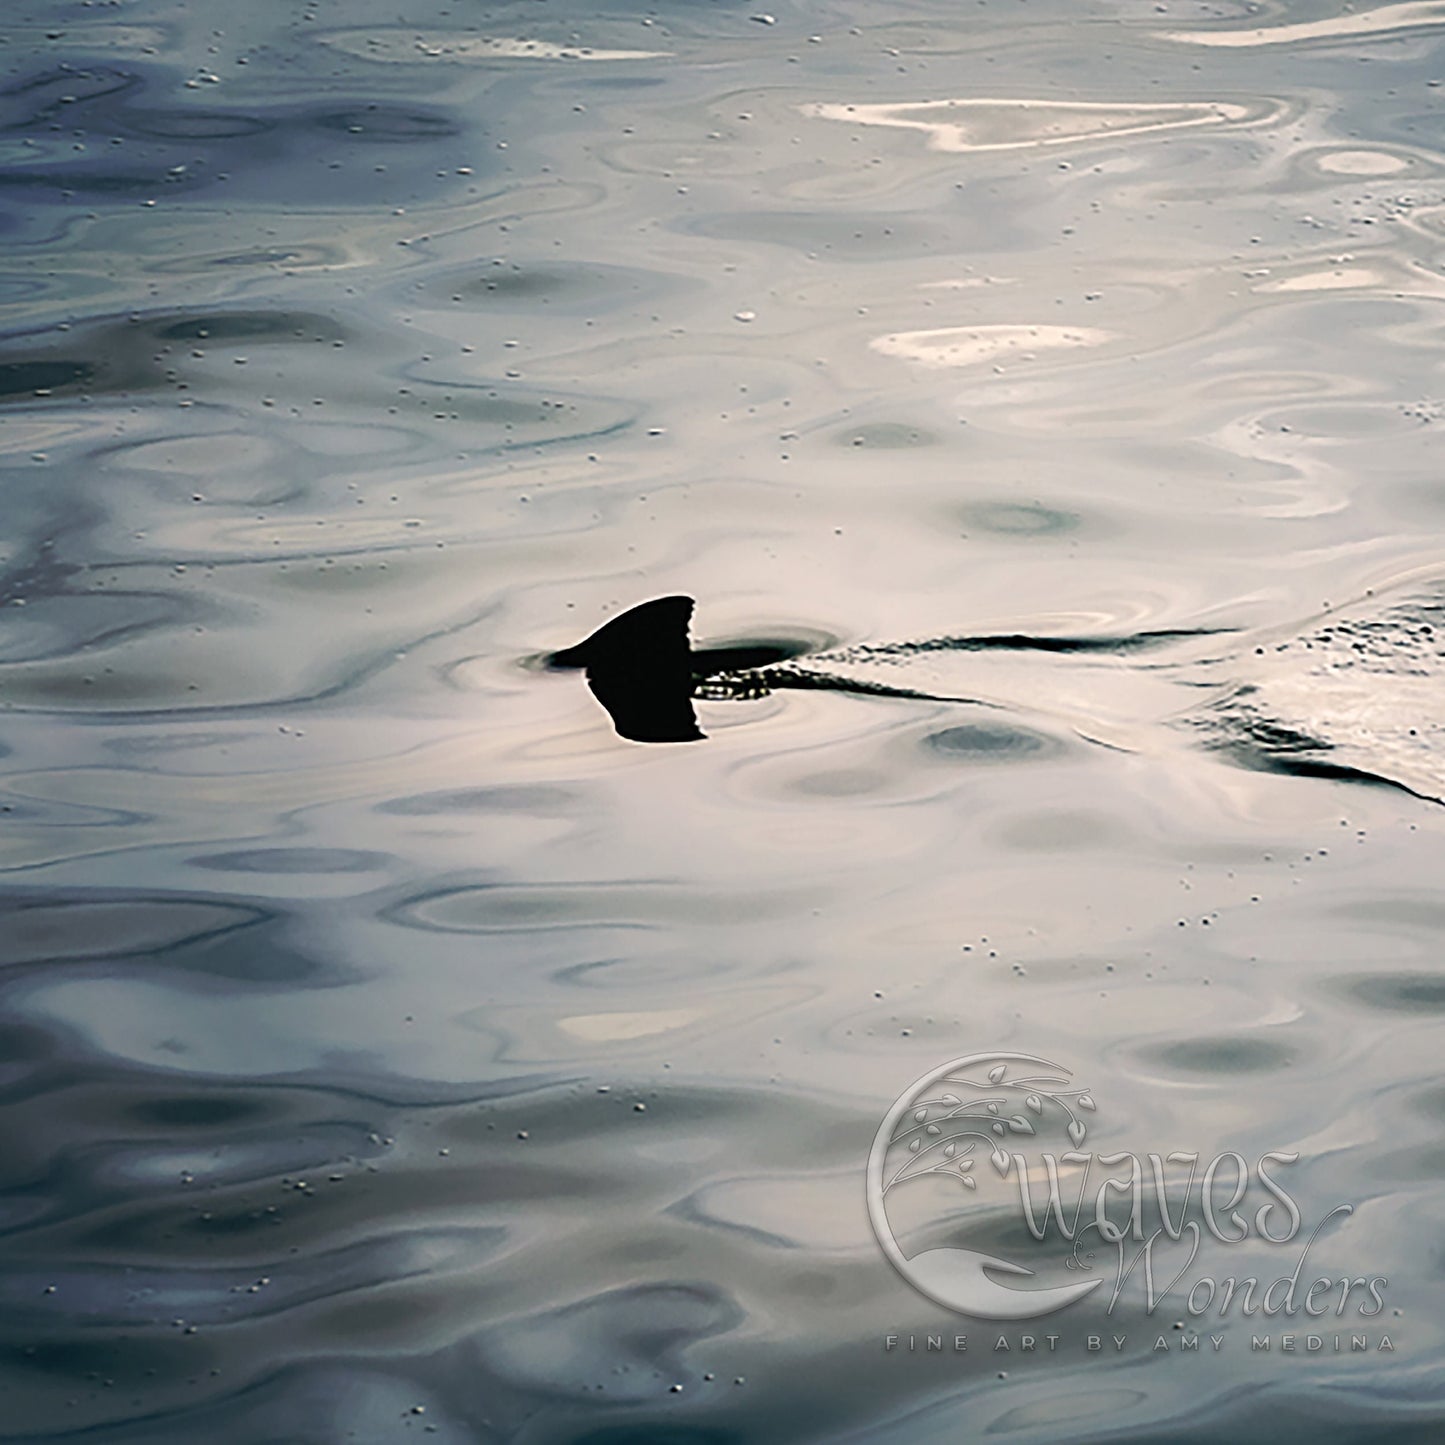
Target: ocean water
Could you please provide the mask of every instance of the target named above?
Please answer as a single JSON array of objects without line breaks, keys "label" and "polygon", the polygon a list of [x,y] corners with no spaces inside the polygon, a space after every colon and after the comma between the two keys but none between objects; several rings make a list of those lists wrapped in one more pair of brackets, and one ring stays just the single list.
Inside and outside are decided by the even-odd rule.
[{"label": "ocean water", "polygon": [[[1089,0],[604,4],[10,0],[0,17],[0,890],[0,1077],[8,1146],[0,1154],[0,1440],[154,1445],[438,1441],[573,1445],[1147,1441],[1437,1442],[1444,1433],[1444,782],[1445,6]],[[903,1252],[938,1233],[1098,1290],[1024,1324],[966,1318],[901,1278],[871,1229],[866,1164],[889,1108],[947,1061],[1000,1053],[1043,1057],[1090,1091],[1089,1147],[1121,1157],[1279,1153],[1301,1227],[1283,1244],[1259,1183],[1150,1308],[1142,1277],[1027,1237],[1007,1178],[920,1185]],[[620,739],[580,675],[541,664],[641,601],[692,596],[695,645],[776,647],[858,686],[717,690],[695,702],[702,740],[654,747]],[[1319,1225],[1300,1279],[1381,1280],[1375,1313],[1192,1308],[1197,1277],[1288,1276]],[[956,645],[984,639],[1112,639],[1122,646]],[[1057,1154],[1046,1098],[1016,1114]]]}]

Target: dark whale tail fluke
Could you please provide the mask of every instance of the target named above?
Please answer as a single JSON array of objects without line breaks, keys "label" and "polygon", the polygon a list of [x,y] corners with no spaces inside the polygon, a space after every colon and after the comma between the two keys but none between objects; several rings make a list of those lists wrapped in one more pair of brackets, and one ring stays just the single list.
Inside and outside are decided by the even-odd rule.
[{"label": "dark whale tail fluke", "polygon": [[689,625],[695,603],[690,597],[675,595],[647,601],[610,620],[580,644],[551,655],[549,662],[552,667],[584,669],[589,687],[611,718],[619,736],[632,741],[650,743],[695,741],[703,738],[692,703],[694,681]]}]

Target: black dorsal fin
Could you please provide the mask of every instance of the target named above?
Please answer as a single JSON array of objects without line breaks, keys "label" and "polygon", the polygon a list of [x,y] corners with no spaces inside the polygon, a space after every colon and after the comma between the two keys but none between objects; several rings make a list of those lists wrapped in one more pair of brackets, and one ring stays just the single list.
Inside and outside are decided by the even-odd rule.
[{"label": "black dorsal fin", "polygon": [[607,622],[581,643],[550,656],[551,666],[576,668],[647,658],[666,667],[681,662],[690,669],[689,625],[695,604],[692,598],[680,594],[653,599],[637,605]]},{"label": "black dorsal fin", "polygon": [[639,742],[679,742],[703,739],[692,705],[693,675],[689,628],[694,602],[690,597],[675,595],[647,601],[610,620],[581,643],[550,656],[552,667],[584,668],[590,689],[608,712],[620,737]]}]

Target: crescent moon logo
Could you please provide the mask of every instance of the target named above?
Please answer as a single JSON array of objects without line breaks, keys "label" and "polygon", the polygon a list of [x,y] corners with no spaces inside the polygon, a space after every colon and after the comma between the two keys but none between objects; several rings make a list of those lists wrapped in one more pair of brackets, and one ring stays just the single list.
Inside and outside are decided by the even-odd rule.
[{"label": "crescent moon logo", "polygon": [[1055,1286],[1025,1286],[1035,1271],[1013,1261],[962,1247],[935,1247],[909,1257],[903,1251],[888,1217],[887,1196],[895,1187],[926,1175],[950,1175],[971,1191],[976,1188],[972,1167],[981,1143],[992,1146],[987,1157],[1001,1176],[1012,1166],[1000,1143],[1011,1134],[1034,1135],[1048,1113],[1068,1118],[1067,1136],[1074,1147],[1082,1141],[1086,1128],[1077,1111],[1095,1107],[1087,1090],[1069,1089],[1070,1072],[1045,1059],[1017,1052],[968,1055],[934,1069],[913,1083],[892,1105],[874,1138],[867,1165],[867,1201],[870,1224],[882,1250],[899,1274],[925,1297],[955,1312],[991,1320],[1027,1320],[1059,1311],[1091,1293],[1103,1281],[1097,1278]]}]

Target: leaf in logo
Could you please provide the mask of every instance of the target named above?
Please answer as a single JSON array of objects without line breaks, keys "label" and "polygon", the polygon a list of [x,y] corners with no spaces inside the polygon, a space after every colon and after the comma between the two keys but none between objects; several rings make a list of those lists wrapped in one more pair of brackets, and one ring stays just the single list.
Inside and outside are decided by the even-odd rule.
[{"label": "leaf in logo", "polygon": [[1000,1149],[995,1149],[990,1156],[993,1165],[1001,1177],[1006,1177],[1010,1166],[1009,1156]]},{"label": "leaf in logo", "polygon": [[1082,1143],[1086,1133],[1086,1129],[1084,1125],[1081,1121],[1075,1120],[1068,1125],[1068,1133],[1071,1140],[1076,1146]]},{"label": "leaf in logo", "polygon": [[1005,1126],[999,1122],[995,1122],[990,1126],[993,1133],[999,1136],[1003,1136],[1005,1132]]},{"label": "leaf in logo", "polygon": [[977,1186],[975,1180],[971,1177],[967,1175],[961,1175],[960,1178],[962,1184],[971,1190],[975,1190]]},{"label": "leaf in logo", "polygon": [[1042,1113],[1042,1104],[1038,1094],[1031,1094],[1026,1097],[1025,1102],[1026,1107],[1036,1114]]},{"label": "leaf in logo", "polygon": [[1096,1103],[1089,1094],[1086,1093],[1079,1096],[1078,1101],[1080,1107],[1090,1111],[1096,1110]]},{"label": "leaf in logo", "polygon": [[989,1072],[988,1079],[990,1083],[997,1083],[1004,1077],[1006,1070],[1005,1066],[1001,1064],[996,1066]]},{"label": "leaf in logo", "polygon": [[1032,1135],[1035,1131],[1031,1123],[1021,1115],[1016,1115],[1011,1118],[1009,1122],[1011,1128],[1014,1132]]}]

